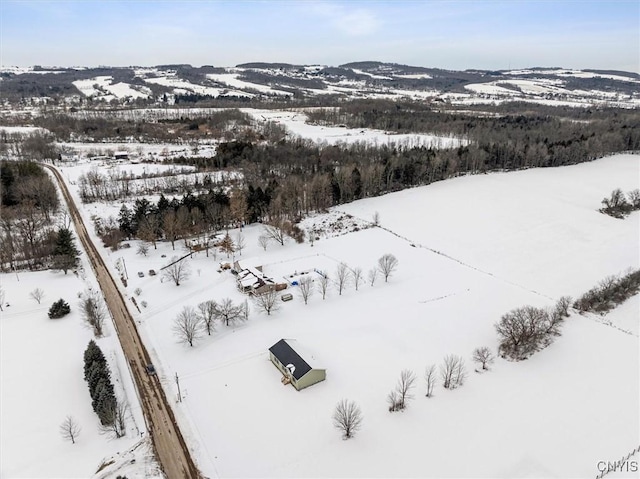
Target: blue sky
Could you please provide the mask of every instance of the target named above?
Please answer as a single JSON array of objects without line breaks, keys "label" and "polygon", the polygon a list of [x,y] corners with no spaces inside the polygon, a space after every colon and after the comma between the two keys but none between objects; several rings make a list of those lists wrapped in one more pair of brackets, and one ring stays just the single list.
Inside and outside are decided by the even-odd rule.
[{"label": "blue sky", "polygon": [[640,71],[640,1],[607,1],[521,0],[499,1],[469,0],[447,1],[314,1],[204,1],[126,1],[112,0],[94,1],[0,0],[0,61],[1,65],[88,66],[147,66],[172,63],[189,63],[193,65],[233,66],[242,62],[258,61],[337,65],[351,61],[374,60],[453,69],[499,69],[547,66],[612,69]]}]

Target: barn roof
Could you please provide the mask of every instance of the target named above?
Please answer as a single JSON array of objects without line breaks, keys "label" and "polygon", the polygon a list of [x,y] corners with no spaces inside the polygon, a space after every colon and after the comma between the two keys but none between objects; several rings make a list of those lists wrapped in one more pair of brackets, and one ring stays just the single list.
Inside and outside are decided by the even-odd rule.
[{"label": "barn roof", "polygon": [[312,368],[293,348],[285,339],[281,339],[268,350],[280,361],[280,363],[291,370],[290,365],[293,366],[292,375],[296,380],[300,379],[312,369]]}]

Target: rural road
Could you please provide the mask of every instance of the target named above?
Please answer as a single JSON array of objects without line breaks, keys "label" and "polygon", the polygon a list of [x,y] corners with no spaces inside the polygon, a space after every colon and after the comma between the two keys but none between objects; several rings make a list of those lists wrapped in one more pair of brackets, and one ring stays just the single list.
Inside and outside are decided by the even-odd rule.
[{"label": "rural road", "polygon": [[125,301],[88,234],[79,212],[59,171],[50,165],[43,165],[53,173],[61,189],[77,232],[87,254],[112,316],[123,351],[131,369],[153,445],[155,454],[166,477],[170,479],[187,478],[200,478],[201,476],[190,454],[157,376],[148,376],[145,367],[152,362],[138,332],[133,318],[127,309]]}]

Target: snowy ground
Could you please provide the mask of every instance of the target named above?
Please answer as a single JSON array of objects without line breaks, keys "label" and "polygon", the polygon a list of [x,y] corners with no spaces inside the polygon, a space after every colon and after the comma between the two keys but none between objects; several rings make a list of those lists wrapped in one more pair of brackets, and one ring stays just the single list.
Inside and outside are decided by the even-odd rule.
[{"label": "snowy ground", "polygon": [[[265,273],[279,280],[319,268],[333,276],[340,260],[367,272],[382,254],[393,253],[400,261],[399,271],[388,281],[361,285],[358,292],[352,285],[340,296],[334,286],[324,302],[316,291],[306,307],[293,286],[294,299],[269,317],[253,308],[249,322],[230,327],[219,325],[213,336],[200,339],[194,348],[178,343],[171,330],[173,320],[181,309],[209,299],[243,301],[231,272],[219,272],[219,263],[234,259],[198,253],[188,260],[193,277],[178,287],[146,272],[166,265],[171,257],[184,254],[183,245],[161,244],[146,257],[137,256],[134,248],[104,253],[111,268],[123,257],[130,277],[127,294],[147,303],[138,316],[139,325],[199,466],[208,477],[596,477],[599,461],[616,460],[639,445],[638,298],[633,298],[606,317],[628,333],[590,316],[571,315],[556,343],[521,364],[498,360],[489,373],[476,373],[470,359],[473,347],[498,345],[493,325],[507,310],[524,305],[548,306],[561,295],[579,295],[607,275],[638,266],[638,212],[621,221],[596,212],[602,198],[619,186],[626,191],[639,186],[640,156],[621,155],[581,165],[459,178],[340,207],[356,219],[343,229],[349,234],[323,235],[313,244],[270,245],[266,252],[256,244],[261,226],[244,227],[246,246],[241,255],[263,264]],[[315,355],[316,362],[327,369],[327,380],[300,392],[280,384],[280,373],[268,361],[267,349],[281,338],[294,338]],[[469,376],[463,388],[451,392],[438,387],[433,398],[425,399],[422,370],[451,353],[466,357]],[[363,428],[353,440],[343,442],[331,423],[332,408],[342,397],[357,401],[364,414]],[[403,368],[414,370],[420,380],[414,399],[404,413],[388,413],[385,400]],[[378,210],[382,228],[361,228]],[[183,402],[178,403],[174,374],[179,373]],[[334,210],[324,225],[334,223],[340,212]]]},{"label": "snowy ground", "polygon": [[[90,275],[85,278],[60,272],[44,271],[0,275],[0,280],[9,304],[0,315],[0,366],[2,381],[0,393],[0,438],[1,444],[0,477],[59,478],[88,477],[95,473],[104,458],[126,450],[139,440],[145,426],[123,355],[111,324],[107,325],[107,336],[97,341],[110,363],[114,385],[118,396],[129,401],[132,415],[128,419],[127,436],[116,441],[98,433],[99,421],[92,409],[87,385],[83,378],[83,353],[94,334],[83,325],[79,309],[79,294],[94,284]],[[74,416],[81,428],[80,435],[75,445],[63,439],[59,432],[59,426],[68,415]],[[48,319],[47,312],[52,303],[61,298],[65,299],[71,307],[71,313],[60,319]],[[39,287],[46,293],[41,305],[31,298],[28,293]],[[153,470],[151,462],[141,466]]]},{"label": "snowy ground", "polygon": [[74,156],[86,157],[91,156],[112,156],[116,152],[125,152],[129,154],[131,158],[135,158],[139,160],[150,160],[155,161],[179,157],[181,156],[210,158],[214,156],[218,142],[194,142],[190,144],[162,143],[114,142],[97,143],[87,142],[59,142],[58,145],[64,153],[65,157]]},{"label": "snowy ground", "polygon": [[275,89],[269,86],[245,81],[238,78],[241,73],[224,73],[222,74],[207,74],[206,77],[217,82],[227,85],[232,88],[245,89],[252,89],[264,93],[276,95],[293,96],[291,92]]},{"label": "snowy ground", "polygon": [[147,98],[151,96],[151,89],[138,85],[134,86],[124,82],[113,83],[113,77],[109,76],[98,76],[94,78],[74,81],[73,84],[84,96],[96,98],[106,101],[110,101],[115,99],[130,98]]},{"label": "snowy ground", "polygon": [[424,146],[436,148],[453,148],[465,143],[465,141],[456,138],[423,134],[390,134],[382,130],[345,128],[334,126],[323,126],[306,123],[307,117],[303,112],[274,110],[247,109],[240,110],[251,115],[254,119],[264,121],[271,121],[281,124],[294,136],[305,138],[321,143],[334,144],[344,143],[349,144],[359,142],[377,145],[393,144],[410,147]]}]

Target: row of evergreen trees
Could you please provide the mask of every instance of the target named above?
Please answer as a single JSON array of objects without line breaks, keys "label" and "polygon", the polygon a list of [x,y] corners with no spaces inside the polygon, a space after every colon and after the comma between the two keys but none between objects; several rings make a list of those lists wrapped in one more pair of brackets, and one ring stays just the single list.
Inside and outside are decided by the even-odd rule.
[{"label": "row of evergreen trees", "polygon": [[84,378],[87,382],[92,400],[92,406],[99,418],[103,426],[112,425],[116,418],[117,401],[111,380],[109,366],[101,350],[92,339],[84,353]]}]

